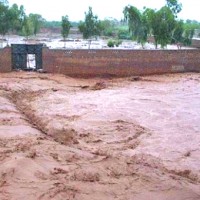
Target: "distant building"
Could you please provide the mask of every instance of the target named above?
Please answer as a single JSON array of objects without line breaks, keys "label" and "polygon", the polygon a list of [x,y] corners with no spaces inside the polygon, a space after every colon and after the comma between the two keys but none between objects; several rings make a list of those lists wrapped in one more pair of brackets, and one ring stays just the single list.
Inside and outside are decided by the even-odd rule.
[{"label": "distant building", "polygon": [[200,29],[195,29],[194,34],[194,36],[192,37],[196,38],[200,38]]},{"label": "distant building", "polygon": [[198,48],[200,48],[200,38],[193,38],[192,41],[191,47]]}]

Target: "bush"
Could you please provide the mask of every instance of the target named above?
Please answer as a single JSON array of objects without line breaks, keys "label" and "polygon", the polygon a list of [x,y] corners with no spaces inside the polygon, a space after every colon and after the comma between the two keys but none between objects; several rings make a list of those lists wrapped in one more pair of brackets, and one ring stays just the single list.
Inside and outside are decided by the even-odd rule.
[{"label": "bush", "polygon": [[121,40],[117,40],[116,42],[115,40],[115,46],[118,47],[121,43],[122,45],[122,41]]},{"label": "bush", "polygon": [[103,31],[103,35],[106,36],[107,36],[111,37],[115,35],[114,30],[112,29],[107,29]]},{"label": "bush", "polygon": [[115,46],[115,42],[113,40],[109,40],[107,44],[108,47],[114,47]]},{"label": "bush", "polygon": [[109,40],[107,44],[108,47],[112,47],[116,46],[117,48],[121,43],[122,45],[122,41],[120,40]]},{"label": "bush", "polygon": [[132,39],[130,34],[129,31],[129,30],[120,29],[118,32],[118,38],[121,39],[131,40]]}]

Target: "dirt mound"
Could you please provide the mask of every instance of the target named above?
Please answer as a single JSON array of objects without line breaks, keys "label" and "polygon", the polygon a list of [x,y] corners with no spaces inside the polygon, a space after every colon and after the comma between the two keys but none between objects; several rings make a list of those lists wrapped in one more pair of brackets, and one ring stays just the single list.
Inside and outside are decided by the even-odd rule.
[{"label": "dirt mound", "polygon": [[93,86],[90,88],[93,90],[101,90],[106,88],[107,87],[105,82],[101,81],[103,82],[98,82]]},{"label": "dirt mound", "polygon": [[55,140],[56,141],[62,144],[68,145],[71,144],[78,144],[77,135],[76,131],[73,129],[67,129],[63,128],[61,129],[52,129],[47,132],[48,135],[52,136]]}]

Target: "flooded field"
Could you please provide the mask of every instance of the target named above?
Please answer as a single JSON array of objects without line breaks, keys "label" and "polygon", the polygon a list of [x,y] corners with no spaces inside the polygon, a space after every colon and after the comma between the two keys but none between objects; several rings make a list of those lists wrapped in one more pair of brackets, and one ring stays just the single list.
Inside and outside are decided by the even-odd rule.
[{"label": "flooded field", "polygon": [[21,199],[32,200],[66,200],[71,199],[80,200],[173,200],[200,200],[200,194],[200,74],[194,73],[112,79],[111,78],[77,79],[62,75],[44,74],[25,72],[14,72],[6,74],[0,74],[0,200],[17,200]]},{"label": "flooded field", "polygon": [[[11,44],[43,44],[47,47],[53,49],[87,49],[89,48],[89,44],[87,40],[82,39],[82,36],[78,35],[74,35],[73,34],[71,38],[68,38],[66,42],[64,42],[62,36],[59,34],[50,34],[45,33],[47,34],[38,34],[35,38],[34,36],[29,38],[28,41],[25,37],[14,35],[6,35],[3,40],[0,37],[0,48],[3,48],[7,46],[7,45],[11,46]],[[117,47],[116,46],[112,48],[108,47],[107,43],[108,43],[109,39],[103,39],[99,38],[96,40],[92,40],[91,43],[90,48],[93,49],[144,49],[155,49],[155,45],[152,43],[146,43],[143,48],[142,45],[137,43],[137,42],[129,40],[123,40],[121,44]],[[177,45],[168,45],[164,48],[167,49],[178,49]],[[182,47],[182,49],[194,49],[191,47]],[[158,45],[158,49],[162,49],[160,45]]]}]

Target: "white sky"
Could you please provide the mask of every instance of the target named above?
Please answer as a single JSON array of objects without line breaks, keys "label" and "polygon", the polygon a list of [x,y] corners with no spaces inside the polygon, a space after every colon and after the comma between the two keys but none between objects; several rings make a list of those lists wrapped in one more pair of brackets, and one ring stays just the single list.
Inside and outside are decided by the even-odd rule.
[{"label": "white sky", "polygon": [[[84,11],[88,11],[88,7],[91,6],[93,10],[93,13],[97,15],[99,19],[103,19],[107,17],[112,17],[118,19],[123,19],[123,14],[122,12],[124,7],[129,4],[135,6],[139,9],[141,9],[145,6],[150,8],[154,8],[158,9],[165,5],[165,0],[58,0],[54,1],[46,0],[8,0],[10,4],[16,3],[19,5],[24,5],[27,14],[31,13],[37,13],[42,15],[45,19],[50,20],[56,20],[61,21],[61,16],[68,15],[70,21],[77,21],[84,20]],[[192,19],[200,21],[200,0],[179,0],[183,6],[182,12],[179,14],[179,18],[184,19]]]}]

